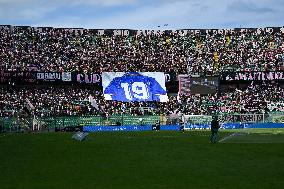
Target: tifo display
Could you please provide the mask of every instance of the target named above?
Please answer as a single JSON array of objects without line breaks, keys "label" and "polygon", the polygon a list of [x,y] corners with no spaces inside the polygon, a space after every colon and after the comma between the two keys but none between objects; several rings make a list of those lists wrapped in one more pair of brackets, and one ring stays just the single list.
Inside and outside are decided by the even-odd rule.
[{"label": "tifo display", "polygon": [[[152,101],[163,102],[167,101],[166,89],[165,84],[165,78],[164,73],[154,72],[155,73],[147,72],[142,73],[134,72],[130,72],[126,73],[122,72],[115,73],[111,72],[107,72],[102,74],[102,81],[104,93],[106,100],[114,100],[126,102],[129,101]],[[162,96],[166,97],[163,100]]]}]

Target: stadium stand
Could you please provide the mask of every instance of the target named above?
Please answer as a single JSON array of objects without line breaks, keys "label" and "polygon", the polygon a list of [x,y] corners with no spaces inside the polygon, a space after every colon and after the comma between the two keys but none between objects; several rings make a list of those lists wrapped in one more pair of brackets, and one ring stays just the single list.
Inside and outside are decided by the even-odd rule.
[{"label": "stadium stand", "polygon": [[[257,72],[284,72],[284,43],[283,28],[246,29],[218,30],[141,31],[137,30],[102,30],[63,28],[54,28],[19,26],[0,26],[0,69],[1,73],[0,104],[0,117],[11,117],[24,108],[28,98],[34,109],[34,115],[39,117],[60,116],[89,116],[100,115],[107,117],[114,115],[168,115],[177,110],[187,115],[208,115],[216,113],[264,113],[284,110],[283,92],[283,83],[276,78],[255,82],[249,79],[243,83],[237,81],[233,83],[222,81],[220,90],[214,94],[198,95],[188,95],[184,94],[170,95],[168,102],[127,102],[105,101],[100,87],[74,84],[67,85],[61,84],[32,83],[32,77],[25,81],[24,85],[18,85],[23,77],[37,72],[48,73],[79,73],[79,79],[84,74],[100,74],[104,72],[134,71],[147,72],[163,72],[177,76],[181,74],[204,76],[209,76],[240,72],[250,73]],[[96,100],[99,110],[92,106],[87,99],[91,94]],[[10,74],[9,79],[5,78],[5,74]],[[23,75],[12,76],[19,73]]]},{"label": "stadium stand", "polygon": [[46,28],[2,26],[0,29],[0,66],[1,70],[19,71],[29,71],[32,69],[43,71],[75,71],[95,73],[99,73],[105,71],[124,71],[127,69],[144,72],[155,72],[159,71],[166,72],[175,72],[179,74],[186,73],[189,67],[190,73],[203,73],[212,74],[218,72],[227,70],[240,71],[269,71],[283,70],[283,64],[284,58],[283,31],[279,29],[269,33],[265,30],[255,29],[241,29],[227,30],[220,32],[213,32],[218,30],[203,33],[195,32],[191,32],[181,35],[176,31],[170,33],[160,32],[155,34],[151,32],[147,33],[137,32],[131,35],[127,35],[101,34],[96,30],[64,28]]},{"label": "stadium stand", "polygon": [[[26,102],[26,98],[29,98],[31,102],[35,107],[35,115],[42,117],[49,116],[73,116],[78,115],[82,116],[89,115],[99,115],[100,111],[91,106],[88,100],[89,95],[93,95],[96,98],[101,110],[106,114],[111,115],[120,115],[124,113],[132,115],[164,115],[172,113],[177,109],[187,115],[209,115],[214,113],[216,104],[219,111],[225,113],[258,113],[278,111],[284,111],[283,89],[275,84],[268,83],[264,83],[259,85],[255,84],[249,86],[243,90],[235,90],[231,92],[222,93],[217,98],[217,94],[209,95],[193,95],[189,96],[181,95],[177,101],[177,96],[171,96],[168,102],[126,102],[108,101],[104,100],[102,93],[98,92],[94,92],[90,89],[85,89],[73,87],[63,88],[53,87],[29,88],[17,87],[1,88],[0,99],[0,117],[11,116],[16,112],[21,110]],[[271,104],[275,104],[275,106],[270,106]]]}]

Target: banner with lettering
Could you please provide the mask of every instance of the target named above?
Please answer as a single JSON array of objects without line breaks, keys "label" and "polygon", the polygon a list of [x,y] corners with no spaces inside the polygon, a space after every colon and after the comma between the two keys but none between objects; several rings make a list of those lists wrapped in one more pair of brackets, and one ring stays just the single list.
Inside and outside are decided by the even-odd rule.
[{"label": "banner with lettering", "polygon": [[87,74],[89,73],[72,73],[73,77],[72,75],[72,80],[77,83],[84,84],[100,84],[101,82],[101,74],[97,73]]},{"label": "banner with lettering", "polygon": [[68,82],[72,81],[72,79],[71,72],[38,72],[36,73],[37,79],[37,80],[42,81],[62,81],[67,82],[68,80]]},{"label": "banner with lettering", "polygon": [[155,101],[164,102],[168,101],[166,89],[165,84],[165,76],[163,72],[103,72],[102,75],[102,80],[103,90],[104,96],[106,100],[114,100],[126,102],[135,101]]},{"label": "banner with lettering", "polygon": [[0,84],[22,84],[35,83],[37,79],[36,77],[36,73],[35,72],[19,71],[0,71]]},{"label": "banner with lettering", "polygon": [[182,74],[184,75],[180,75],[178,76],[179,84],[179,94],[182,95],[190,95],[190,75]]},{"label": "banner with lettering", "polygon": [[190,82],[190,90],[191,94],[212,94],[217,93],[219,86],[219,77],[217,76],[209,76],[205,77],[191,77]]},{"label": "banner with lettering", "polygon": [[260,81],[279,80],[284,80],[284,72],[280,71],[276,71],[274,72],[234,72],[222,73],[221,76],[221,80],[226,81]]},{"label": "banner with lettering", "polygon": [[[255,28],[242,28],[220,29],[190,29],[168,30],[160,29],[144,30],[122,29],[95,29],[73,28],[64,28],[42,27],[19,26],[4,25],[0,25],[0,29],[13,31],[15,29],[28,30],[32,29],[39,32],[48,32],[54,30],[54,29],[59,30],[68,30],[74,34],[79,35],[83,34],[86,30],[96,36],[124,36],[147,35],[169,35],[176,34],[180,36],[185,36],[195,34],[199,34],[203,35],[210,34],[220,34],[224,35],[233,33],[238,32],[255,32],[259,34],[261,33],[266,34],[272,34],[277,32],[283,34],[284,32],[284,27],[277,27]],[[230,43],[231,39],[226,38],[227,42]]]}]

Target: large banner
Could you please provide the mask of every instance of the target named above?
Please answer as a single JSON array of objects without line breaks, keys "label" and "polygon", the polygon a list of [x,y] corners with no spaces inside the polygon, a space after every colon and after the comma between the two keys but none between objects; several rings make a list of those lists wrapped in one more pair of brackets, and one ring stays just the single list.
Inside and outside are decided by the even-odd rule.
[{"label": "large banner", "polygon": [[10,84],[8,83],[20,84],[35,83],[37,79],[36,76],[37,75],[33,72],[21,71],[0,71],[0,84]]},{"label": "large banner", "polygon": [[133,101],[155,101],[164,102],[168,101],[165,84],[165,76],[163,72],[103,72],[102,75],[102,80],[103,90],[104,96],[106,100],[114,100],[126,102]]},{"label": "large banner", "polygon": [[[0,84],[7,84],[11,83],[18,84],[42,84],[46,83],[46,84],[50,83],[63,84],[77,84],[88,85],[101,86],[102,78],[101,73],[92,73],[70,72],[52,72],[30,71],[8,71],[0,70]],[[166,83],[171,84],[176,81],[176,77],[174,73],[165,73],[164,75]]]},{"label": "large banner", "polygon": [[275,80],[284,80],[284,72],[278,71],[274,72],[234,72],[222,73],[221,78],[221,80],[228,81],[258,81]]},{"label": "large banner", "polygon": [[74,81],[81,84],[100,84],[101,82],[101,74],[97,73],[90,74],[82,73],[72,73],[73,77],[72,75],[72,81]]},{"label": "large banner", "polygon": [[217,93],[219,85],[219,77],[217,76],[210,76],[206,77],[191,77],[190,82],[190,93],[193,94],[212,94]]},{"label": "large banner", "polygon": [[34,30],[40,32],[48,32],[54,30],[54,29],[59,30],[68,30],[74,34],[77,35],[83,34],[85,30],[87,30],[95,35],[100,36],[123,36],[146,35],[150,35],[148,34],[156,35],[160,35],[167,34],[165,35],[178,34],[179,36],[183,36],[191,34],[200,34],[204,35],[209,34],[224,34],[238,32],[256,32],[259,34],[263,33],[264,34],[268,33],[269,34],[275,33],[277,32],[284,33],[284,27],[277,27],[255,28],[242,28],[220,29],[190,29],[168,30],[161,29],[155,30],[144,30],[122,29],[95,29],[73,28],[64,28],[42,27],[38,27],[22,26],[0,25],[0,29],[8,30],[12,31],[19,28],[23,30],[27,30],[32,28]]},{"label": "large banner", "polygon": [[64,82],[68,81],[68,82],[72,81],[72,79],[71,72],[37,72],[36,74],[38,82],[39,81],[64,81]]},{"label": "large banner", "polygon": [[40,84],[52,82],[61,83],[66,82],[70,82],[72,81],[71,72],[39,72],[29,71],[0,71],[0,84],[7,84],[11,83],[16,84]]},{"label": "large banner", "polygon": [[184,75],[180,75],[178,76],[179,84],[179,94],[182,95],[190,95],[190,75],[182,74]]}]

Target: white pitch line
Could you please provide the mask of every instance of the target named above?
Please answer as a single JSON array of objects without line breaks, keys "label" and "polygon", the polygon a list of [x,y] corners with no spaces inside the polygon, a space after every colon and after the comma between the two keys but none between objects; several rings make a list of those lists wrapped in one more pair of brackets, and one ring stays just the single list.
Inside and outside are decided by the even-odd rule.
[{"label": "white pitch line", "polygon": [[230,138],[234,137],[237,133],[234,133],[220,140],[219,142],[222,142]]}]

